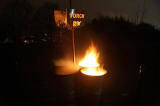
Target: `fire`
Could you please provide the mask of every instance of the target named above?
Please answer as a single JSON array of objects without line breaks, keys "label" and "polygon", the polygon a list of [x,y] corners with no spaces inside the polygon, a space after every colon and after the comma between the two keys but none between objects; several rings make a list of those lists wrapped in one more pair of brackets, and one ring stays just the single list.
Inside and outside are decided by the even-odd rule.
[{"label": "fire", "polygon": [[99,76],[103,75],[107,73],[107,71],[102,68],[104,67],[100,66],[100,64],[98,62],[99,54],[93,44],[93,42],[87,51],[85,56],[83,60],[82,58],[82,61],[79,62],[79,66],[81,66],[82,67],[81,72],[82,73],[88,75],[95,76]]}]

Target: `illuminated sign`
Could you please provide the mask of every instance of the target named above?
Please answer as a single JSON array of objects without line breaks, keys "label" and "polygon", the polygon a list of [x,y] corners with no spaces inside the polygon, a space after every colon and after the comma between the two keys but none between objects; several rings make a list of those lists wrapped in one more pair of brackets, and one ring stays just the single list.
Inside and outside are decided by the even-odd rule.
[{"label": "illuminated sign", "polygon": [[58,10],[54,10],[54,16],[55,22],[58,27],[62,26],[66,26],[67,24],[67,12],[66,11]]},{"label": "illuminated sign", "polygon": [[65,12],[64,10],[54,10],[54,16],[55,22],[58,27],[69,27],[67,28],[74,27],[72,28],[80,27],[84,22],[85,16],[85,12],[81,10],[72,9],[68,10],[66,8]]},{"label": "illuminated sign", "polygon": [[77,14],[79,13],[75,14],[70,13],[70,18],[84,18],[85,15],[83,14]]},{"label": "illuminated sign", "polygon": [[80,26],[82,21],[73,21],[72,25],[74,26],[72,27],[76,27]]},{"label": "illuminated sign", "polygon": [[75,27],[73,28],[80,27],[84,21],[85,17],[85,15],[84,11],[77,10],[73,9],[71,9],[69,13],[70,26]]}]

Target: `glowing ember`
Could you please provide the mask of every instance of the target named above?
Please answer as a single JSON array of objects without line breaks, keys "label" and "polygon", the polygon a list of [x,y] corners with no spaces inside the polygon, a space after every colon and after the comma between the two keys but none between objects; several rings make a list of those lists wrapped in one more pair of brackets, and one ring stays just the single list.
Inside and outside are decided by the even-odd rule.
[{"label": "glowing ember", "polygon": [[102,68],[104,67],[100,67],[100,64],[98,62],[99,53],[97,51],[93,44],[93,42],[87,51],[84,59],[81,59],[83,60],[79,62],[79,66],[83,67],[81,70],[82,73],[88,75],[95,76],[99,76],[103,75],[107,73],[107,71]]}]

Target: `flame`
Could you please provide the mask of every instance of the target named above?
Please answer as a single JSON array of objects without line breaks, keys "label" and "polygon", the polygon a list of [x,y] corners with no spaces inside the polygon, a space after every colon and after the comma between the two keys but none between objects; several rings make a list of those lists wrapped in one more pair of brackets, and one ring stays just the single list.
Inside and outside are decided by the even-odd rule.
[{"label": "flame", "polygon": [[103,69],[103,66],[102,68],[98,62],[99,54],[93,44],[94,43],[92,43],[87,51],[85,56],[83,60],[82,58],[82,61],[79,62],[79,66],[83,67],[82,68],[81,71],[81,73],[88,75],[95,76],[99,76],[103,75],[107,73],[107,71]]},{"label": "flame", "polygon": [[99,65],[97,61],[98,57],[99,57],[99,53],[97,52],[95,46],[94,48],[93,43],[89,48],[89,49],[86,54],[85,58],[79,63],[79,66],[86,67],[98,67]]}]

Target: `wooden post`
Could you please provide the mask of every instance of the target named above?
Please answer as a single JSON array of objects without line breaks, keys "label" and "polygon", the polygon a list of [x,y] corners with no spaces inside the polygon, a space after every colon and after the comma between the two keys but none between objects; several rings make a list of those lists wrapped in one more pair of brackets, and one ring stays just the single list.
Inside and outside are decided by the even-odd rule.
[{"label": "wooden post", "polygon": [[75,65],[76,63],[76,59],[75,56],[76,58],[75,45],[75,39],[74,28],[72,28],[72,42],[73,54],[73,61]]}]

